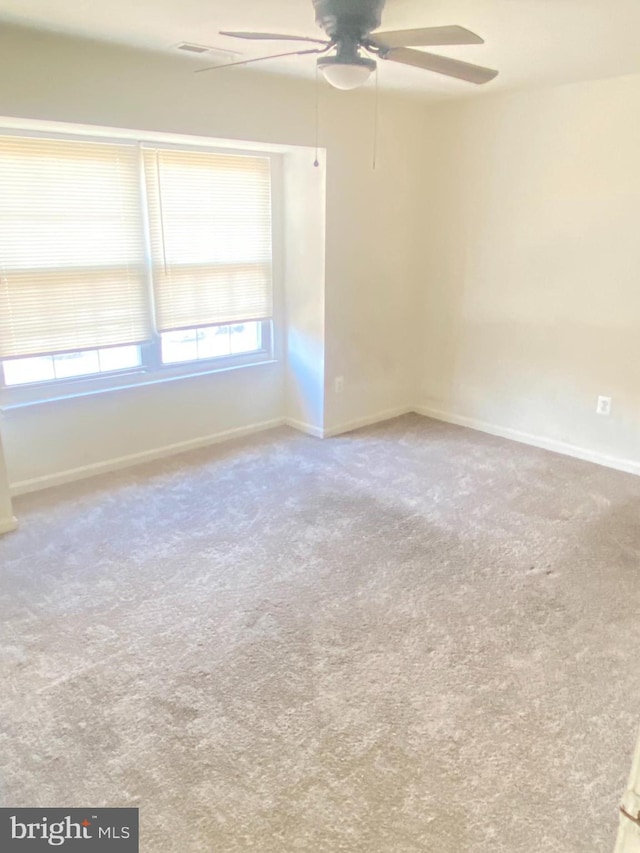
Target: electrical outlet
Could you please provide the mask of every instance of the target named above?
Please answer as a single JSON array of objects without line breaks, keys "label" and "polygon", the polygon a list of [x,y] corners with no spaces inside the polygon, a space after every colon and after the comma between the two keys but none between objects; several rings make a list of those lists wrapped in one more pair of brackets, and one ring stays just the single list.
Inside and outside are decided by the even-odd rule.
[{"label": "electrical outlet", "polygon": [[598,415],[609,416],[611,412],[611,397],[603,396],[598,396],[596,412]]},{"label": "electrical outlet", "polygon": [[342,393],[344,390],[344,376],[337,376],[334,380],[334,390],[336,394]]}]

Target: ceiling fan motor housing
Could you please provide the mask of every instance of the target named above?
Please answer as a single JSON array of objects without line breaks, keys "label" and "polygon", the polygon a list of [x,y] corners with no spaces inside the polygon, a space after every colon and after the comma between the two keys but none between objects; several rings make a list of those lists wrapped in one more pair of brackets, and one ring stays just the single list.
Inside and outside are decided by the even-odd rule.
[{"label": "ceiling fan motor housing", "polygon": [[386,0],[313,0],[316,14],[316,22],[326,33],[329,38],[353,40],[359,40],[366,37],[370,33],[381,25],[382,13]]}]

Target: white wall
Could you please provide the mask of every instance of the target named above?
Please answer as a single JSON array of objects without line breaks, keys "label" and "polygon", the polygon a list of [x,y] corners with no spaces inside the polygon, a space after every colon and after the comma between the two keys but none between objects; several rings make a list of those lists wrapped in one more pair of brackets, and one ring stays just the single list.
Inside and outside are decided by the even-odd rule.
[{"label": "white wall", "polygon": [[324,152],[318,152],[319,168],[310,168],[308,148],[286,153],[284,160],[284,179],[286,203],[284,235],[285,279],[284,311],[287,359],[285,369],[285,412],[288,422],[310,433],[321,436],[324,431],[325,365],[325,230],[326,212]]},{"label": "white wall", "polygon": [[6,470],[2,441],[0,434],[0,535],[15,529],[16,523],[13,513],[10,490]]},{"label": "white wall", "polygon": [[[321,414],[325,431],[359,420],[374,419],[381,412],[410,407],[413,388],[408,355],[407,329],[412,320],[410,293],[413,243],[400,215],[417,207],[415,183],[423,110],[416,102],[395,96],[381,98],[379,166],[375,173],[371,168],[373,93],[342,93],[323,86],[321,94],[321,145],[327,149],[326,217],[327,221],[324,294],[325,372],[331,391]],[[293,145],[314,145],[315,96],[311,83],[236,69],[196,75],[191,60],[8,27],[0,30],[0,115]],[[8,413],[2,424],[10,482],[33,488],[33,480],[54,481],[61,472],[159,448],[162,443],[195,442],[215,431],[235,429],[285,416],[283,361],[275,365],[210,376],[170,385],[46,405]],[[345,393],[338,398],[333,394],[332,376],[339,373],[345,377]]]},{"label": "white wall", "polygon": [[[392,99],[381,106],[378,167],[371,171],[373,105],[363,99],[350,101],[347,93],[336,92],[332,100],[333,121],[348,132],[350,145],[328,145],[326,296],[326,378],[325,429],[332,433],[351,423],[362,423],[369,416],[411,408],[415,398],[415,376],[412,349],[418,330],[415,308],[418,291],[422,240],[419,202],[423,174],[428,164],[423,150],[428,107],[422,102],[411,103],[399,110]],[[336,396],[332,382],[338,374],[345,377],[345,392]]]},{"label": "white wall", "polygon": [[[429,143],[433,167],[423,186],[423,336],[418,401],[425,410],[508,434],[567,449],[640,472],[640,116],[640,75],[440,106],[431,113]],[[604,418],[594,414],[599,393],[613,397],[612,417]]]},{"label": "white wall", "polygon": [[158,450],[173,448],[178,451],[200,446],[221,435],[241,434],[252,426],[277,423],[282,419],[282,371],[280,365],[267,364],[203,376],[97,394],[87,397],[75,397],[5,412],[2,421],[7,467],[14,494],[59,483],[82,474],[89,474],[156,457]]}]

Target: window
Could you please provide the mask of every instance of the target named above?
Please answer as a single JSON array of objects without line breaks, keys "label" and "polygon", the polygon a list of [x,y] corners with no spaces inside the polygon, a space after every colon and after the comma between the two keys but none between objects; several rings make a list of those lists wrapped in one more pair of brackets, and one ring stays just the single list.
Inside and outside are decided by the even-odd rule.
[{"label": "window", "polygon": [[162,333],[162,363],[167,364],[211,359],[255,352],[262,349],[262,325],[256,322],[240,324],[215,326],[191,329],[184,331]]},{"label": "window", "polygon": [[141,367],[141,354],[139,345],[91,350],[86,350],[54,355],[7,360],[3,362],[4,381],[7,386],[12,386],[87,376]]},{"label": "window", "polygon": [[271,222],[270,161],[265,158],[144,149],[144,159],[150,227],[157,328],[161,332],[225,323],[263,319],[271,316]]},{"label": "window", "polygon": [[3,384],[8,387],[103,377],[119,374],[217,368],[271,356],[272,280],[271,159],[263,156],[112,142],[0,136],[0,356]]}]

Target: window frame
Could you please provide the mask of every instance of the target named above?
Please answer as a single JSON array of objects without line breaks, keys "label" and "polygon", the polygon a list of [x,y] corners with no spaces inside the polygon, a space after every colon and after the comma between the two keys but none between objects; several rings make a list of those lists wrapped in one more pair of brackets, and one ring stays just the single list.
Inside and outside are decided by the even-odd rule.
[{"label": "window frame", "polygon": [[[279,361],[282,343],[281,323],[282,309],[281,282],[283,265],[282,229],[284,194],[282,154],[277,151],[240,144],[238,148],[184,137],[174,141],[168,141],[145,134],[135,137],[130,135],[78,133],[0,126],[0,135],[57,139],[82,142],[91,141],[130,145],[138,150],[139,174],[139,191],[144,237],[148,301],[152,330],[150,340],[140,343],[141,366],[75,377],[53,379],[18,385],[5,385],[2,362],[0,358],[0,409],[8,409],[70,398],[208,375],[243,368],[254,367]],[[273,314],[269,319],[248,322],[261,322],[261,348],[252,352],[173,363],[163,363],[161,353],[161,335],[156,328],[148,209],[143,162],[143,147],[151,147],[161,149],[261,157],[270,160],[271,193]],[[240,325],[236,322],[227,325]]]}]

